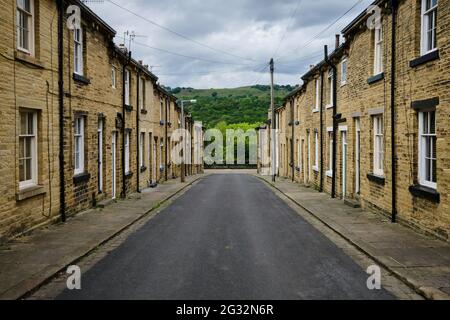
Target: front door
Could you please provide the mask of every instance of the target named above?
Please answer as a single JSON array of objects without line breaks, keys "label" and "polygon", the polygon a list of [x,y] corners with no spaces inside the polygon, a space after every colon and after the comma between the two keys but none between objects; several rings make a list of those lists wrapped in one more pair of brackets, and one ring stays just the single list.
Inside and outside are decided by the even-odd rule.
[{"label": "front door", "polygon": [[112,189],[111,196],[112,194],[112,199],[115,199],[116,197],[116,148],[117,136],[116,132],[113,132],[112,135],[111,151],[112,155],[111,160],[112,158],[112,181]]},{"label": "front door", "polygon": [[347,134],[346,130],[341,132],[342,140],[342,199],[345,199],[347,182],[346,181],[347,162],[346,164],[347,156],[346,158],[347,151]]},{"label": "front door", "polygon": [[355,189],[355,193],[358,194],[360,193],[360,155],[361,149],[360,147],[361,143],[360,136],[361,138],[360,129],[360,119],[355,119],[356,134],[355,139]]},{"label": "front door", "polygon": [[101,193],[103,192],[103,119],[99,119],[98,122],[98,192]]}]

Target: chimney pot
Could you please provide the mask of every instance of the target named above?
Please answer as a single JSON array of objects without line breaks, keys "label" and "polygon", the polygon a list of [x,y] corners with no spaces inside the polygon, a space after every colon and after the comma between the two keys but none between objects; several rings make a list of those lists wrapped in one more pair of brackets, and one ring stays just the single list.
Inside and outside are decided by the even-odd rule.
[{"label": "chimney pot", "polygon": [[340,35],[338,34],[336,34],[335,47],[335,49],[338,49],[340,45]]}]

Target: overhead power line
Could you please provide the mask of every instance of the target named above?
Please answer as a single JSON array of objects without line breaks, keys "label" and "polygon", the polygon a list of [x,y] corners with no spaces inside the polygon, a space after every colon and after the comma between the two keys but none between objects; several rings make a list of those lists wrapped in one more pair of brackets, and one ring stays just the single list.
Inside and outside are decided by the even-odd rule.
[{"label": "overhead power line", "polygon": [[208,49],[214,51],[236,58],[255,62],[259,62],[254,59],[240,56],[234,54],[208,45],[191,38],[169,28],[159,24],[158,23],[147,18],[127,8],[122,6],[115,2],[111,0],[106,0],[106,1],[123,10],[149,23],[157,27],[175,35],[186,40]]},{"label": "overhead power line", "polygon": [[[237,63],[221,61],[204,58],[187,55],[179,53],[165,49],[155,47],[133,40],[133,43],[137,45],[168,54],[174,55],[190,59],[202,61],[210,63],[219,64],[229,65],[250,66],[254,66],[258,64],[251,64]],[[116,37],[121,39],[125,39],[125,37],[121,36],[116,36]]]},{"label": "overhead power line", "polygon": [[277,56],[279,50],[281,46],[281,45],[285,38],[291,25],[293,19],[296,15],[299,8],[303,1],[304,0],[298,0],[295,9],[291,15],[288,21],[288,23],[284,32],[275,50],[274,54],[272,54],[272,58],[273,57]]},{"label": "overhead power line", "polygon": [[[318,37],[328,30],[340,20],[343,18],[357,6],[364,0],[359,0],[354,4],[346,11],[326,27],[305,43],[301,45],[292,51],[296,52],[300,50],[305,48],[315,41]],[[279,57],[278,56],[278,60],[281,60],[281,58],[286,56],[287,55],[283,55]]]}]

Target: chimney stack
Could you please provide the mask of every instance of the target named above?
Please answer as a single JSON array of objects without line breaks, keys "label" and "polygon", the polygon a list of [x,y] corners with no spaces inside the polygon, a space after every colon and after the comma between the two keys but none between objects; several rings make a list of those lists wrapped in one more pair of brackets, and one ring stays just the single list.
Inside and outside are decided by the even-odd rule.
[{"label": "chimney stack", "polygon": [[335,45],[335,49],[338,49],[340,45],[340,35],[338,34],[336,34]]}]

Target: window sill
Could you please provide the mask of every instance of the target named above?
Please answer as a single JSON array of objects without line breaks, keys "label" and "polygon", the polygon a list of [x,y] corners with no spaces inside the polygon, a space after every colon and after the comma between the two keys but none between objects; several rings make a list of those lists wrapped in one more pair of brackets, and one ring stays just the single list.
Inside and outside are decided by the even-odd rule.
[{"label": "window sill", "polygon": [[317,108],[315,108],[311,111],[314,113],[320,112],[319,111],[319,109]]},{"label": "window sill", "polygon": [[368,180],[383,186],[385,185],[385,178],[382,176],[376,175],[372,173],[368,173],[367,176]]},{"label": "window sill", "polygon": [[409,190],[412,195],[416,197],[422,198],[430,201],[434,203],[440,203],[440,195],[435,189],[428,187],[420,185],[414,185],[409,187]]},{"label": "window sill", "polygon": [[382,72],[380,73],[369,78],[368,78],[367,82],[369,85],[377,82],[383,79],[384,79],[384,72]]},{"label": "window sill", "polygon": [[328,104],[324,107],[327,109],[329,109],[333,107],[333,105],[332,104]]},{"label": "window sill", "polygon": [[327,171],[326,172],[326,176],[332,178],[333,176],[333,171],[329,170]]},{"label": "window sill", "polygon": [[130,171],[130,172],[125,173],[125,178],[127,178],[127,179],[132,177],[133,176],[133,172]]},{"label": "window sill", "polygon": [[41,69],[45,68],[44,67],[43,63],[31,55],[27,53],[17,50],[14,55],[15,60],[22,62],[23,62],[37,68]]},{"label": "window sill", "polygon": [[340,86],[342,87],[348,84],[346,83],[348,82],[341,82]]},{"label": "window sill", "polygon": [[417,58],[410,61],[410,67],[413,68],[434,60],[439,59],[439,50],[437,49],[433,51],[423,55]]},{"label": "window sill", "polygon": [[73,183],[76,184],[84,183],[89,181],[91,176],[90,175],[89,173],[80,173],[82,174],[78,174],[73,177]]},{"label": "window sill", "polygon": [[18,193],[16,195],[16,201],[21,201],[38,196],[46,193],[44,187],[42,186],[37,185],[33,186],[30,186],[23,189],[20,189]]},{"label": "window sill", "polygon": [[125,111],[130,112],[132,112],[133,108],[131,105],[124,104],[126,105],[123,107],[125,107]]},{"label": "window sill", "polygon": [[73,73],[73,80],[80,83],[85,85],[89,85],[91,83],[89,79],[82,75],[75,73]]},{"label": "window sill", "polygon": [[319,168],[316,166],[314,166],[312,167],[313,171],[318,172],[319,172]]}]

